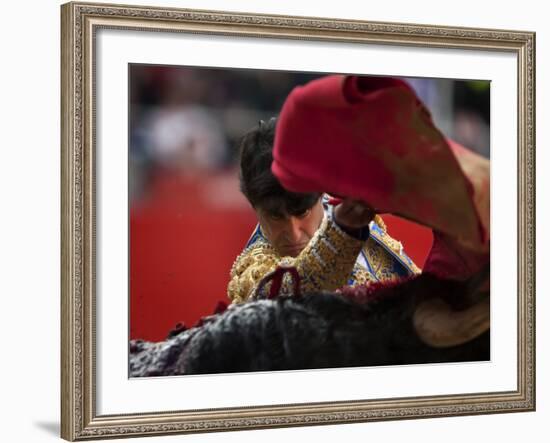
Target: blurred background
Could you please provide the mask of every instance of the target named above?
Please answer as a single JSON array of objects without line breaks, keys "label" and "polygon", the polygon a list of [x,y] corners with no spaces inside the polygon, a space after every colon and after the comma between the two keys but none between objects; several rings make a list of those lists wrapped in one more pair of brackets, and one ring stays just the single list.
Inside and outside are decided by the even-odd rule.
[{"label": "blurred background", "polygon": [[[178,322],[190,327],[202,316],[211,314],[218,301],[227,301],[226,289],[232,264],[244,247],[256,224],[254,212],[239,191],[238,176],[238,143],[241,136],[263,119],[277,115],[288,93],[296,86],[317,78],[320,74],[232,69],[138,65],[130,65],[129,224],[130,228],[130,339],[163,340]],[[436,126],[447,136],[489,158],[490,82],[419,78],[406,78],[431,111]],[[428,229],[391,215],[383,215],[390,235],[400,240],[409,255],[421,268],[431,245],[432,235]]]}]

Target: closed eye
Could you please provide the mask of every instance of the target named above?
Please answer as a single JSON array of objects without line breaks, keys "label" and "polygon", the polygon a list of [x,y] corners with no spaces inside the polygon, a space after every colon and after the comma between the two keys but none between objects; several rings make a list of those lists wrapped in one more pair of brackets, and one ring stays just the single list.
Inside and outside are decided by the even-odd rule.
[{"label": "closed eye", "polygon": [[296,217],[301,219],[305,218],[311,213],[311,209],[309,209],[301,213],[296,215]]},{"label": "closed eye", "polygon": [[278,214],[268,214],[267,217],[271,220],[276,221],[280,221],[284,219],[284,217],[282,215]]}]

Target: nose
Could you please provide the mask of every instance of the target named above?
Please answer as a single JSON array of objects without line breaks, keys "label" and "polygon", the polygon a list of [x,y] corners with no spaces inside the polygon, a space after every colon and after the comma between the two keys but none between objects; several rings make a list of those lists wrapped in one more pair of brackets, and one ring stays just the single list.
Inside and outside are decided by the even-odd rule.
[{"label": "nose", "polygon": [[287,227],[286,231],[288,239],[291,243],[298,243],[301,238],[301,221],[298,217],[291,216],[288,220]]}]

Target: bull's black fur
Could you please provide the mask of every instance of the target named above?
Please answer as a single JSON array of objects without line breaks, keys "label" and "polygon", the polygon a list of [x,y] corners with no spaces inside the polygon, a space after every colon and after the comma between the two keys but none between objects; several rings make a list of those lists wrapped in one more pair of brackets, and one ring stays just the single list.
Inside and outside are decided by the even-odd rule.
[{"label": "bull's black fur", "polygon": [[441,297],[456,309],[463,309],[468,303],[472,282],[442,280],[430,275],[422,275],[399,283],[376,287],[347,289],[340,293],[315,293],[298,297],[255,301],[232,307],[223,313],[209,318],[199,327],[184,330],[161,343],[132,342],[130,362],[130,376],[197,374],[389,365],[489,360],[489,331],[465,344],[448,348],[432,348],[421,341],[414,330],[412,318],[416,308],[421,301],[434,297]]}]

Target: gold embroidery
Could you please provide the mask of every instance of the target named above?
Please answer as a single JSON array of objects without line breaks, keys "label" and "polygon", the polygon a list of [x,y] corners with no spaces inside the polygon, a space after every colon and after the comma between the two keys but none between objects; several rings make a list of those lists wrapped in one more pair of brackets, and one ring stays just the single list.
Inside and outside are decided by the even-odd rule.
[{"label": "gold embroidery", "polygon": [[374,218],[373,220],[384,233],[388,230],[387,229],[386,225],[381,216],[377,214]]},{"label": "gold embroidery", "polygon": [[372,274],[366,269],[362,265],[357,264],[354,269],[353,274],[354,281],[352,286],[358,285],[362,285],[370,283],[377,281]]},{"label": "gold embroidery", "polygon": [[[236,260],[230,272],[231,279],[228,286],[228,296],[234,304],[247,300],[253,295],[260,280],[267,274],[275,270],[278,265],[282,264],[296,267],[301,279],[301,288],[303,292],[319,290],[331,291],[345,285],[350,277],[358,255],[364,243],[352,237],[345,233],[336,225],[331,216],[326,216],[320,227],[304,250],[296,258],[279,256],[271,245],[264,240],[260,239],[244,251]],[[292,294],[292,280],[288,273],[283,278],[281,294]],[[264,287],[264,291],[269,291],[270,283]]]},{"label": "gold embroidery", "polygon": [[[247,300],[253,296],[261,279],[280,265],[295,266],[300,276],[302,293],[318,290],[333,291],[347,284],[352,275],[355,284],[367,284],[371,282],[389,280],[396,278],[394,269],[395,257],[378,242],[381,242],[389,249],[414,273],[420,273],[420,269],[404,254],[402,244],[388,235],[383,220],[377,215],[374,220],[380,230],[371,229],[371,235],[365,243],[346,234],[336,225],[331,216],[327,214],[318,230],[305,249],[296,258],[279,256],[273,247],[263,238],[259,239],[239,255],[232,266],[228,288],[228,296],[233,303],[239,303]],[[290,274],[285,274],[282,282],[281,293],[285,295],[292,294],[293,283]],[[373,272],[356,263],[362,249]],[[269,292],[270,282],[262,289]]]},{"label": "gold embroidery", "polygon": [[[417,274],[421,273],[421,269],[404,253],[404,249],[402,243],[393,238],[387,233],[385,225],[381,232],[377,230],[371,230],[371,236],[368,240],[373,242],[372,249],[377,242],[371,238],[375,237],[379,242],[384,244],[396,256],[394,257],[389,253],[385,251],[382,255],[387,256],[383,263],[379,264],[383,270],[387,266],[391,268],[391,264],[388,264],[387,259],[392,261],[398,258],[401,263],[413,274]],[[383,274],[387,275],[389,271],[385,270]],[[378,257],[378,253],[372,253]],[[377,248],[382,248],[379,244]],[[375,218],[376,223],[378,223]]]}]

